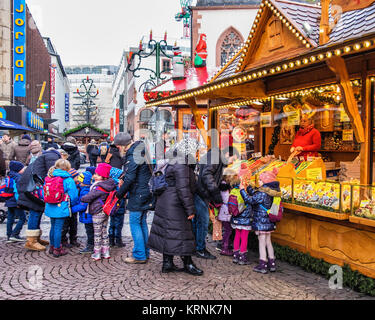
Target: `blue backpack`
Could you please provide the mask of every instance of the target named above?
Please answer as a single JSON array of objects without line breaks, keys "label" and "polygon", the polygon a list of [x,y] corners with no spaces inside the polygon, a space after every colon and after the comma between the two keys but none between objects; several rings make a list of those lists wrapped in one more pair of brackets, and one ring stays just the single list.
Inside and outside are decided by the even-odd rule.
[{"label": "blue backpack", "polygon": [[152,176],[149,182],[149,186],[150,190],[151,193],[157,196],[159,196],[168,188],[168,184],[166,181],[165,173],[168,166],[168,161],[157,166],[153,172],[152,171]]}]

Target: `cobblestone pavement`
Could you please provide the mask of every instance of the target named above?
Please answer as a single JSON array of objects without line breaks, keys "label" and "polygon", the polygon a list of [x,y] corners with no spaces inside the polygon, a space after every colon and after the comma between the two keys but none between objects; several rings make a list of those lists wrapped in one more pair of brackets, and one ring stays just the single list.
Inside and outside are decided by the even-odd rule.
[{"label": "cobblestone pavement", "polygon": [[[129,228],[129,216],[125,215],[124,231],[125,249],[111,249],[112,259],[99,262],[92,261],[88,255],[83,256],[79,254],[79,248],[71,249],[68,255],[57,259],[45,252],[33,252],[25,250],[22,243],[5,244],[5,224],[0,225],[0,299],[39,300],[64,299],[81,300],[103,300],[112,299],[135,300],[151,299],[163,300],[230,299],[242,300],[277,299],[313,300],[328,299],[336,300],[349,299],[373,299],[348,289],[334,290],[329,289],[327,280],[320,276],[305,272],[301,269],[282,262],[278,262],[278,271],[272,274],[262,275],[251,271],[257,260],[255,253],[250,253],[251,266],[239,266],[232,263],[231,258],[220,256],[214,247],[214,243],[209,242],[208,249],[217,256],[217,260],[205,260],[194,258],[195,263],[205,271],[203,277],[194,277],[184,273],[161,274],[161,255],[152,251],[149,262],[144,265],[126,265],[123,260],[131,253],[132,246]],[[47,235],[49,228],[49,220],[43,217],[42,228]],[[82,225],[79,226],[79,235],[84,236]],[[176,257],[175,262],[181,266],[181,260]],[[152,222],[152,213],[148,218],[148,223]],[[82,236],[80,240],[82,244],[85,240]]]}]

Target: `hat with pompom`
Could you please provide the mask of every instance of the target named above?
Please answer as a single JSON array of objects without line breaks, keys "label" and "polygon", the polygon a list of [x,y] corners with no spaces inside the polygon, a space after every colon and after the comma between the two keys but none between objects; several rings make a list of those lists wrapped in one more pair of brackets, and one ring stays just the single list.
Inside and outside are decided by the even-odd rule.
[{"label": "hat with pompom", "polygon": [[276,178],[279,171],[277,168],[274,168],[274,169],[270,171],[266,171],[260,174],[259,178],[264,184],[269,183],[276,181]]}]

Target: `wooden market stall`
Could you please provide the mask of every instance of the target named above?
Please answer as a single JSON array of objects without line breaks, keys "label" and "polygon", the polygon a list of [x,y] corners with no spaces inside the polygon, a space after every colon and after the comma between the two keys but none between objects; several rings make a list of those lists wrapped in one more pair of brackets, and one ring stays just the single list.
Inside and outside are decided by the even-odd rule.
[{"label": "wooden market stall", "polygon": [[[264,155],[271,154],[276,157],[268,164],[281,166],[279,178],[284,196],[285,215],[272,236],[273,240],[334,264],[349,264],[351,268],[375,279],[375,193],[373,173],[374,136],[375,74],[375,1],[353,2],[323,0],[320,6],[287,1],[263,0],[247,40],[237,53],[207,84],[166,97],[149,102],[147,106],[154,106],[182,101],[190,106],[193,114],[197,117],[197,99],[208,99],[209,128],[217,128],[222,135],[221,124],[226,117],[236,118],[228,129],[233,136],[240,134],[237,142],[243,142],[241,136],[250,134],[250,128],[255,134],[254,150]],[[299,114],[307,114],[313,118],[322,138],[322,143],[318,158],[313,158],[302,161],[298,159],[286,164],[295,132],[299,126]],[[201,123],[196,122],[209,146],[218,146],[218,139],[210,139]],[[238,113],[249,109],[257,110],[258,114],[251,113],[239,120]],[[330,11],[330,5],[341,5],[342,13]],[[333,171],[340,172],[340,176],[329,176]],[[251,159],[248,163],[250,168],[257,159]]]}]

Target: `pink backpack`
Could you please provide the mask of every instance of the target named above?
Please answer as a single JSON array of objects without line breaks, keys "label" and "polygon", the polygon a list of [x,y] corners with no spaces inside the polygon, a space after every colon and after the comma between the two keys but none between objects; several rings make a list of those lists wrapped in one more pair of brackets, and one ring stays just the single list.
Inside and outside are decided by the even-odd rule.
[{"label": "pink backpack", "polygon": [[64,179],[61,177],[46,177],[45,182],[43,189],[44,193],[44,200],[46,203],[53,204],[57,204],[67,200],[68,196],[65,192],[63,183]]}]

